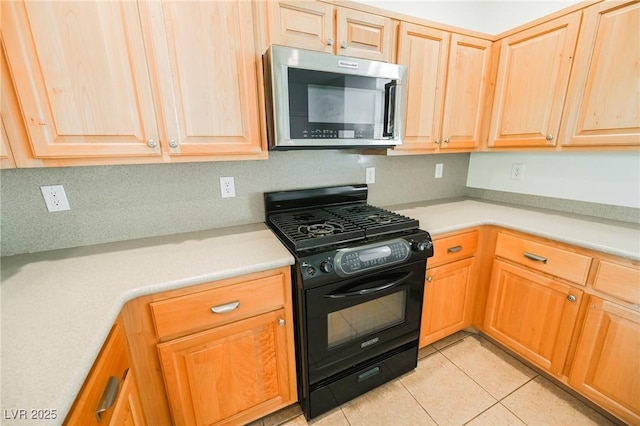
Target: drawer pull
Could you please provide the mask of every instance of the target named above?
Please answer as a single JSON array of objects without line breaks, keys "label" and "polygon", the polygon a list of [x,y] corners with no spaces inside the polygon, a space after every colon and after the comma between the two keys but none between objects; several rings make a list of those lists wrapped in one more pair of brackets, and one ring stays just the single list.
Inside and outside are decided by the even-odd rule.
[{"label": "drawer pull", "polygon": [[229,303],[215,306],[211,307],[211,309],[212,313],[216,313],[221,314],[230,312],[238,308],[240,304],[240,301],[235,301]]},{"label": "drawer pull", "polygon": [[95,415],[97,422],[100,422],[102,418],[102,414],[110,408],[114,403],[116,399],[119,389],[120,381],[114,376],[110,376],[107,383],[99,402],[95,412]]},{"label": "drawer pull", "polygon": [[567,296],[567,300],[570,302],[575,302],[577,300],[576,296],[575,296],[571,294]]},{"label": "drawer pull", "polygon": [[447,252],[450,253],[456,253],[461,251],[463,247],[459,245],[457,246],[451,247],[447,249]]},{"label": "drawer pull", "polygon": [[544,257],[533,254],[532,253],[524,252],[524,257],[528,258],[528,259],[546,264],[548,259]]}]

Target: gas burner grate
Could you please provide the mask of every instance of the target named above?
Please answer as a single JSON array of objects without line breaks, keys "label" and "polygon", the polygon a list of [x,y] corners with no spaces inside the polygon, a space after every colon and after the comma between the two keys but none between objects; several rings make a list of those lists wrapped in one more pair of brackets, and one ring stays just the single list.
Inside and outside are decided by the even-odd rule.
[{"label": "gas burner grate", "polygon": [[269,222],[274,225],[279,232],[292,246],[296,251],[305,250],[350,241],[365,239],[365,232],[354,224],[334,214],[323,209],[318,208],[313,210],[298,212],[288,212],[271,215],[269,218]]},{"label": "gas burner grate", "polygon": [[370,237],[419,228],[419,221],[396,213],[391,211],[365,204],[361,204],[354,206],[341,206],[329,207],[325,209],[364,229],[366,237]]}]

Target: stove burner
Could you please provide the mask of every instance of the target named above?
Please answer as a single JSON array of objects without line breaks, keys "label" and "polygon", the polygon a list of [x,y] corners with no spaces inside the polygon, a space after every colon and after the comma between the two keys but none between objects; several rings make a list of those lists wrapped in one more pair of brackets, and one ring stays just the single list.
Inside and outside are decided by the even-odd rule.
[{"label": "stove burner", "polygon": [[312,238],[321,237],[329,235],[333,235],[344,231],[344,227],[338,223],[334,222],[327,221],[327,222],[308,225],[302,225],[298,227],[298,231]]},{"label": "stove burner", "polygon": [[391,216],[380,214],[375,214],[367,217],[367,219],[368,219],[378,224],[387,224],[391,223],[393,219]]}]

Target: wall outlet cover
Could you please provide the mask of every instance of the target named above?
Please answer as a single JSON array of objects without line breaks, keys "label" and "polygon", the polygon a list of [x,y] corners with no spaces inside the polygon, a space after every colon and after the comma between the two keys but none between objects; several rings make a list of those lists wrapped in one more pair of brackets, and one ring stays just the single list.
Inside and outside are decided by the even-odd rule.
[{"label": "wall outlet cover", "polygon": [[234,177],[220,177],[220,189],[222,198],[231,198],[236,196],[235,191]]},{"label": "wall outlet cover", "polygon": [[45,201],[46,206],[49,212],[54,212],[71,210],[69,205],[63,185],[51,185],[49,186],[41,186],[40,188]]}]

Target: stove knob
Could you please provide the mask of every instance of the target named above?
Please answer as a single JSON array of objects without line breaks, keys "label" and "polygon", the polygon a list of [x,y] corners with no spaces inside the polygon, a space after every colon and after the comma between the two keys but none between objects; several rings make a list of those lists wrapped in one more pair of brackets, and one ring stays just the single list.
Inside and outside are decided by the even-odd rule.
[{"label": "stove knob", "polygon": [[311,276],[315,275],[316,271],[316,270],[313,266],[309,265],[308,267],[307,265],[306,271],[309,276]]},{"label": "stove knob", "polygon": [[326,261],[325,261],[320,264],[320,270],[325,273],[329,273],[333,271],[333,266],[330,262]]},{"label": "stove knob", "polygon": [[411,242],[411,246],[414,251],[420,251],[418,252],[424,251],[431,248],[433,243],[429,240],[424,240],[422,241],[413,241]]}]

